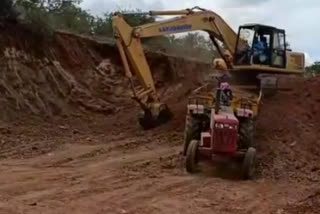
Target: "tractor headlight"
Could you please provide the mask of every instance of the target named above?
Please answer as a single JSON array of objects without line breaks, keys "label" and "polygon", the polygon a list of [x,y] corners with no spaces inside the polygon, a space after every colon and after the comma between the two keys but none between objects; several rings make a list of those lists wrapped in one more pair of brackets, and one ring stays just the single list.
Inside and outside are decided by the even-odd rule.
[{"label": "tractor headlight", "polygon": [[265,62],[267,60],[267,56],[265,54],[261,54],[259,57],[259,61],[261,62]]}]

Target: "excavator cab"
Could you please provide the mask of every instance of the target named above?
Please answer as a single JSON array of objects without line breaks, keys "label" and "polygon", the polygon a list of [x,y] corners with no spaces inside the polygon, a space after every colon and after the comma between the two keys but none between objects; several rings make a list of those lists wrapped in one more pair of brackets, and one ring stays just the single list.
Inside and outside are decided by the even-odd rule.
[{"label": "excavator cab", "polygon": [[256,24],[251,24],[249,25],[244,25],[239,27],[239,29],[235,52],[234,61],[234,65],[261,65],[280,68],[286,68],[286,48],[285,31],[274,27]]}]

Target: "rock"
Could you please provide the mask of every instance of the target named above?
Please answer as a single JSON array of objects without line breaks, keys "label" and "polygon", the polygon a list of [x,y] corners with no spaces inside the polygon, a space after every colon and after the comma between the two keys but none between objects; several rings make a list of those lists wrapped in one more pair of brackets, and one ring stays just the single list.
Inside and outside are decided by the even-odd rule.
[{"label": "rock", "polygon": [[315,172],[320,170],[320,166],[318,165],[319,166],[314,166],[311,168],[311,172]]},{"label": "rock", "polygon": [[37,202],[32,202],[34,203],[30,203],[29,206],[37,206]]},{"label": "rock", "polygon": [[282,209],[278,209],[276,212],[276,214],[284,214],[284,210]]},{"label": "rock", "polygon": [[291,143],[290,146],[292,147],[296,145],[297,143],[297,141],[295,141]]},{"label": "rock", "polygon": [[121,209],[120,213],[122,214],[126,214],[128,212],[126,210],[122,209]]},{"label": "rock", "polygon": [[59,128],[65,130],[69,129],[68,128],[67,126],[61,125],[60,124]]},{"label": "rock", "polygon": [[306,92],[305,95],[305,97],[310,97],[311,95],[311,93],[310,92]]},{"label": "rock", "polygon": [[12,133],[11,130],[7,127],[0,127],[0,133],[3,134],[11,134]]}]

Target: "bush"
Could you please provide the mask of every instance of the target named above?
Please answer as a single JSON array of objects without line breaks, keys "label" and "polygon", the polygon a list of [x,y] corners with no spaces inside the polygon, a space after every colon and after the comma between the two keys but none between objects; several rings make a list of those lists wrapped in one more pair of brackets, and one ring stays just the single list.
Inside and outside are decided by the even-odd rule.
[{"label": "bush", "polygon": [[29,28],[29,30],[36,34],[40,36],[47,36],[52,34],[54,30],[53,26],[51,24],[51,20],[48,12],[45,7],[41,4],[39,4],[35,1],[32,1],[18,0],[15,6],[17,11],[19,12],[19,20],[21,24],[23,24]]},{"label": "bush", "polygon": [[311,75],[320,75],[320,61],[316,61],[313,65],[309,66],[306,67],[306,72]]},{"label": "bush", "polygon": [[[65,30],[81,34],[93,34],[100,36],[109,37],[113,37],[112,20],[112,13],[107,13],[102,17],[95,17],[83,10],[79,6],[79,1],[75,2],[76,1],[51,0],[49,5],[49,0],[18,0],[14,8],[11,0],[0,0],[1,15],[3,16],[12,13],[16,9],[19,13],[19,20],[24,22],[32,32],[43,37],[47,37],[52,34],[56,29]],[[197,33],[189,33],[184,36],[177,37],[173,35],[147,38],[142,41],[149,49],[158,51],[158,50],[179,56],[185,57],[189,57],[208,62],[211,61],[214,56],[218,56],[211,41],[206,38],[203,34]],[[138,14],[141,11],[137,9],[128,11],[121,11],[126,22],[131,26],[141,25],[155,22],[156,18],[151,16]],[[135,14],[127,14],[131,12]]]},{"label": "bush", "polygon": [[3,19],[11,18],[15,18],[16,14],[16,12],[15,12],[12,0],[1,0],[0,3],[0,18]]}]

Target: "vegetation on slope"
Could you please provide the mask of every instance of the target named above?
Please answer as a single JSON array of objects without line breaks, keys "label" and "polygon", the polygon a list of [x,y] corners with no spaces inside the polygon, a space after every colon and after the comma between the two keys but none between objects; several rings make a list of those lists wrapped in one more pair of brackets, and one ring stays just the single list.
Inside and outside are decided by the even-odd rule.
[{"label": "vegetation on slope", "polygon": [[[21,23],[28,24],[35,32],[47,35],[51,34],[56,30],[67,30],[78,34],[91,35],[99,37],[107,37],[112,38],[113,33],[111,21],[112,13],[106,11],[103,17],[99,16],[94,16],[80,7],[81,1],[63,0],[18,0],[14,3],[10,0],[1,0],[0,11],[0,17],[7,19],[10,17],[14,17]],[[159,50],[164,51],[169,54],[188,57],[210,62],[214,56],[218,56],[213,45],[203,34],[195,33],[190,33],[183,36],[164,36],[147,39],[143,41],[145,45],[154,50]],[[145,15],[126,15],[125,19],[131,26],[135,26],[156,21],[154,20],[157,18]],[[135,10],[133,11],[121,11],[124,12],[137,12],[140,10]]]}]

